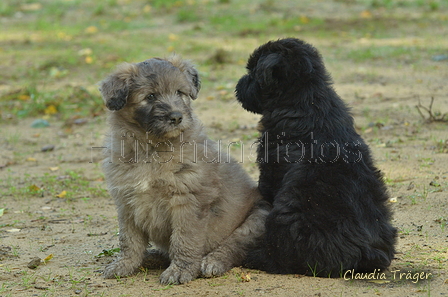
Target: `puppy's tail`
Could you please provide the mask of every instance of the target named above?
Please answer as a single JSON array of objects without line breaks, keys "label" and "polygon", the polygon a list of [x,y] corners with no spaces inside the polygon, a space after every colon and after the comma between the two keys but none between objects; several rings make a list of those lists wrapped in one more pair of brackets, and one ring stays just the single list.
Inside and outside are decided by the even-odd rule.
[{"label": "puppy's tail", "polygon": [[265,249],[263,247],[265,243],[263,238],[259,238],[261,239],[258,239],[256,244],[256,248],[252,249],[248,251],[246,257],[243,262],[242,266],[246,268],[267,271],[268,269],[268,257],[267,257]]},{"label": "puppy's tail", "polygon": [[[247,253],[242,265],[245,268],[261,270],[271,274],[307,274],[309,269],[298,264],[294,265],[284,262],[297,262],[297,260],[291,259],[285,254],[280,255],[273,255],[269,247],[269,243],[266,238],[259,239],[258,245]],[[288,249],[286,247],[285,251]]]}]

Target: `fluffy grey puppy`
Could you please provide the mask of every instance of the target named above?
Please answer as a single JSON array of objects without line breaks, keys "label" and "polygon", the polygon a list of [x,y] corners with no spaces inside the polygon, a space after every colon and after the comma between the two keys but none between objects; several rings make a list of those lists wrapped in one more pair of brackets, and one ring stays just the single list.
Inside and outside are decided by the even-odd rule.
[{"label": "fluffy grey puppy", "polygon": [[[160,277],[160,282],[164,284],[179,284],[188,282],[201,275],[207,277],[222,275],[234,266],[240,265],[247,251],[264,231],[264,221],[267,213],[255,184],[238,163],[221,151],[215,143],[207,138],[202,125],[193,112],[189,102],[197,97],[200,86],[197,70],[190,64],[176,55],[166,59],[153,58],[137,64],[125,63],[100,83],[100,91],[109,110],[108,119],[110,134],[106,146],[103,167],[109,192],[114,199],[118,210],[119,236],[121,252],[117,259],[106,267],[104,274],[106,278],[132,274],[141,266],[145,256],[167,258],[170,264]],[[149,243],[155,245],[156,251],[146,252]]]}]

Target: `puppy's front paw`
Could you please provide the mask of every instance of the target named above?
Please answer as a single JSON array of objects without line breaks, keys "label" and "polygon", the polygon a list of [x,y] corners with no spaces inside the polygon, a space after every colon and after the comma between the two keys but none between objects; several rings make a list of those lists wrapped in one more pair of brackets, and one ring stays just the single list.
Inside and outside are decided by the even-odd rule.
[{"label": "puppy's front paw", "polygon": [[229,264],[214,257],[213,254],[210,254],[204,258],[201,265],[201,270],[202,274],[204,277],[208,277],[221,276],[232,268],[232,265]]},{"label": "puppy's front paw", "polygon": [[173,263],[161,274],[160,279],[161,284],[167,285],[170,284],[181,284],[189,282],[196,278],[199,274],[199,269],[195,269],[192,267],[187,268],[189,269],[184,268],[180,268],[180,267]]},{"label": "puppy's front paw", "polygon": [[109,278],[122,277],[130,275],[136,272],[137,269],[138,268],[129,261],[125,261],[124,259],[116,259],[115,261],[106,266],[106,267],[103,274],[105,278]]}]

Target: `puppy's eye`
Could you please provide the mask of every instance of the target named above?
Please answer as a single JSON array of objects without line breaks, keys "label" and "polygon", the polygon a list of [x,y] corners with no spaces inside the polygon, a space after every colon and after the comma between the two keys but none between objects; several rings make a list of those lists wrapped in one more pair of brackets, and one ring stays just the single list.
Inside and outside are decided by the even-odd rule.
[{"label": "puppy's eye", "polygon": [[146,96],[147,101],[148,100],[152,100],[151,101],[156,99],[156,95],[153,93],[149,94]]},{"label": "puppy's eye", "polygon": [[177,93],[178,96],[181,97],[185,95],[182,91],[178,90]]}]

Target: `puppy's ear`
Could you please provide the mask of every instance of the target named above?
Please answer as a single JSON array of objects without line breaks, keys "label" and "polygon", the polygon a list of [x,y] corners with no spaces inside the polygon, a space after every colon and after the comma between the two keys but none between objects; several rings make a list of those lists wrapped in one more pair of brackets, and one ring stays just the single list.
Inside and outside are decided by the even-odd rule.
[{"label": "puppy's ear", "polygon": [[243,108],[249,111],[254,113],[261,114],[263,111],[260,100],[261,96],[260,93],[261,91],[258,84],[252,79],[250,79],[249,75],[245,75],[240,78],[235,88],[235,94],[238,101],[242,104]]},{"label": "puppy's ear", "polygon": [[167,60],[172,63],[175,67],[179,68],[186,76],[192,86],[191,91],[189,95],[193,100],[197,98],[201,85],[198,72],[190,62],[182,59],[179,55],[171,55]]},{"label": "puppy's ear", "polygon": [[109,110],[119,110],[123,108],[127,102],[128,97],[133,77],[137,74],[138,68],[133,64],[125,63],[119,66],[118,66],[116,71],[109,75],[107,78],[100,82],[100,91],[102,95],[104,103]]},{"label": "puppy's ear", "polygon": [[296,59],[277,53],[272,53],[258,60],[256,76],[260,84],[265,87],[274,86],[279,82],[284,81],[289,81],[288,78],[293,77],[299,77],[304,81],[308,79],[310,74],[314,72],[314,68],[310,56],[304,54],[300,59]]},{"label": "puppy's ear", "polygon": [[256,77],[260,85],[264,87],[269,86],[276,84],[280,77],[281,71],[287,71],[284,69],[282,70],[283,66],[284,68],[283,61],[284,58],[279,54],[277,53],[272,53],[267,56],[259,59],[256,67],[257,69],[256,73]]}]

